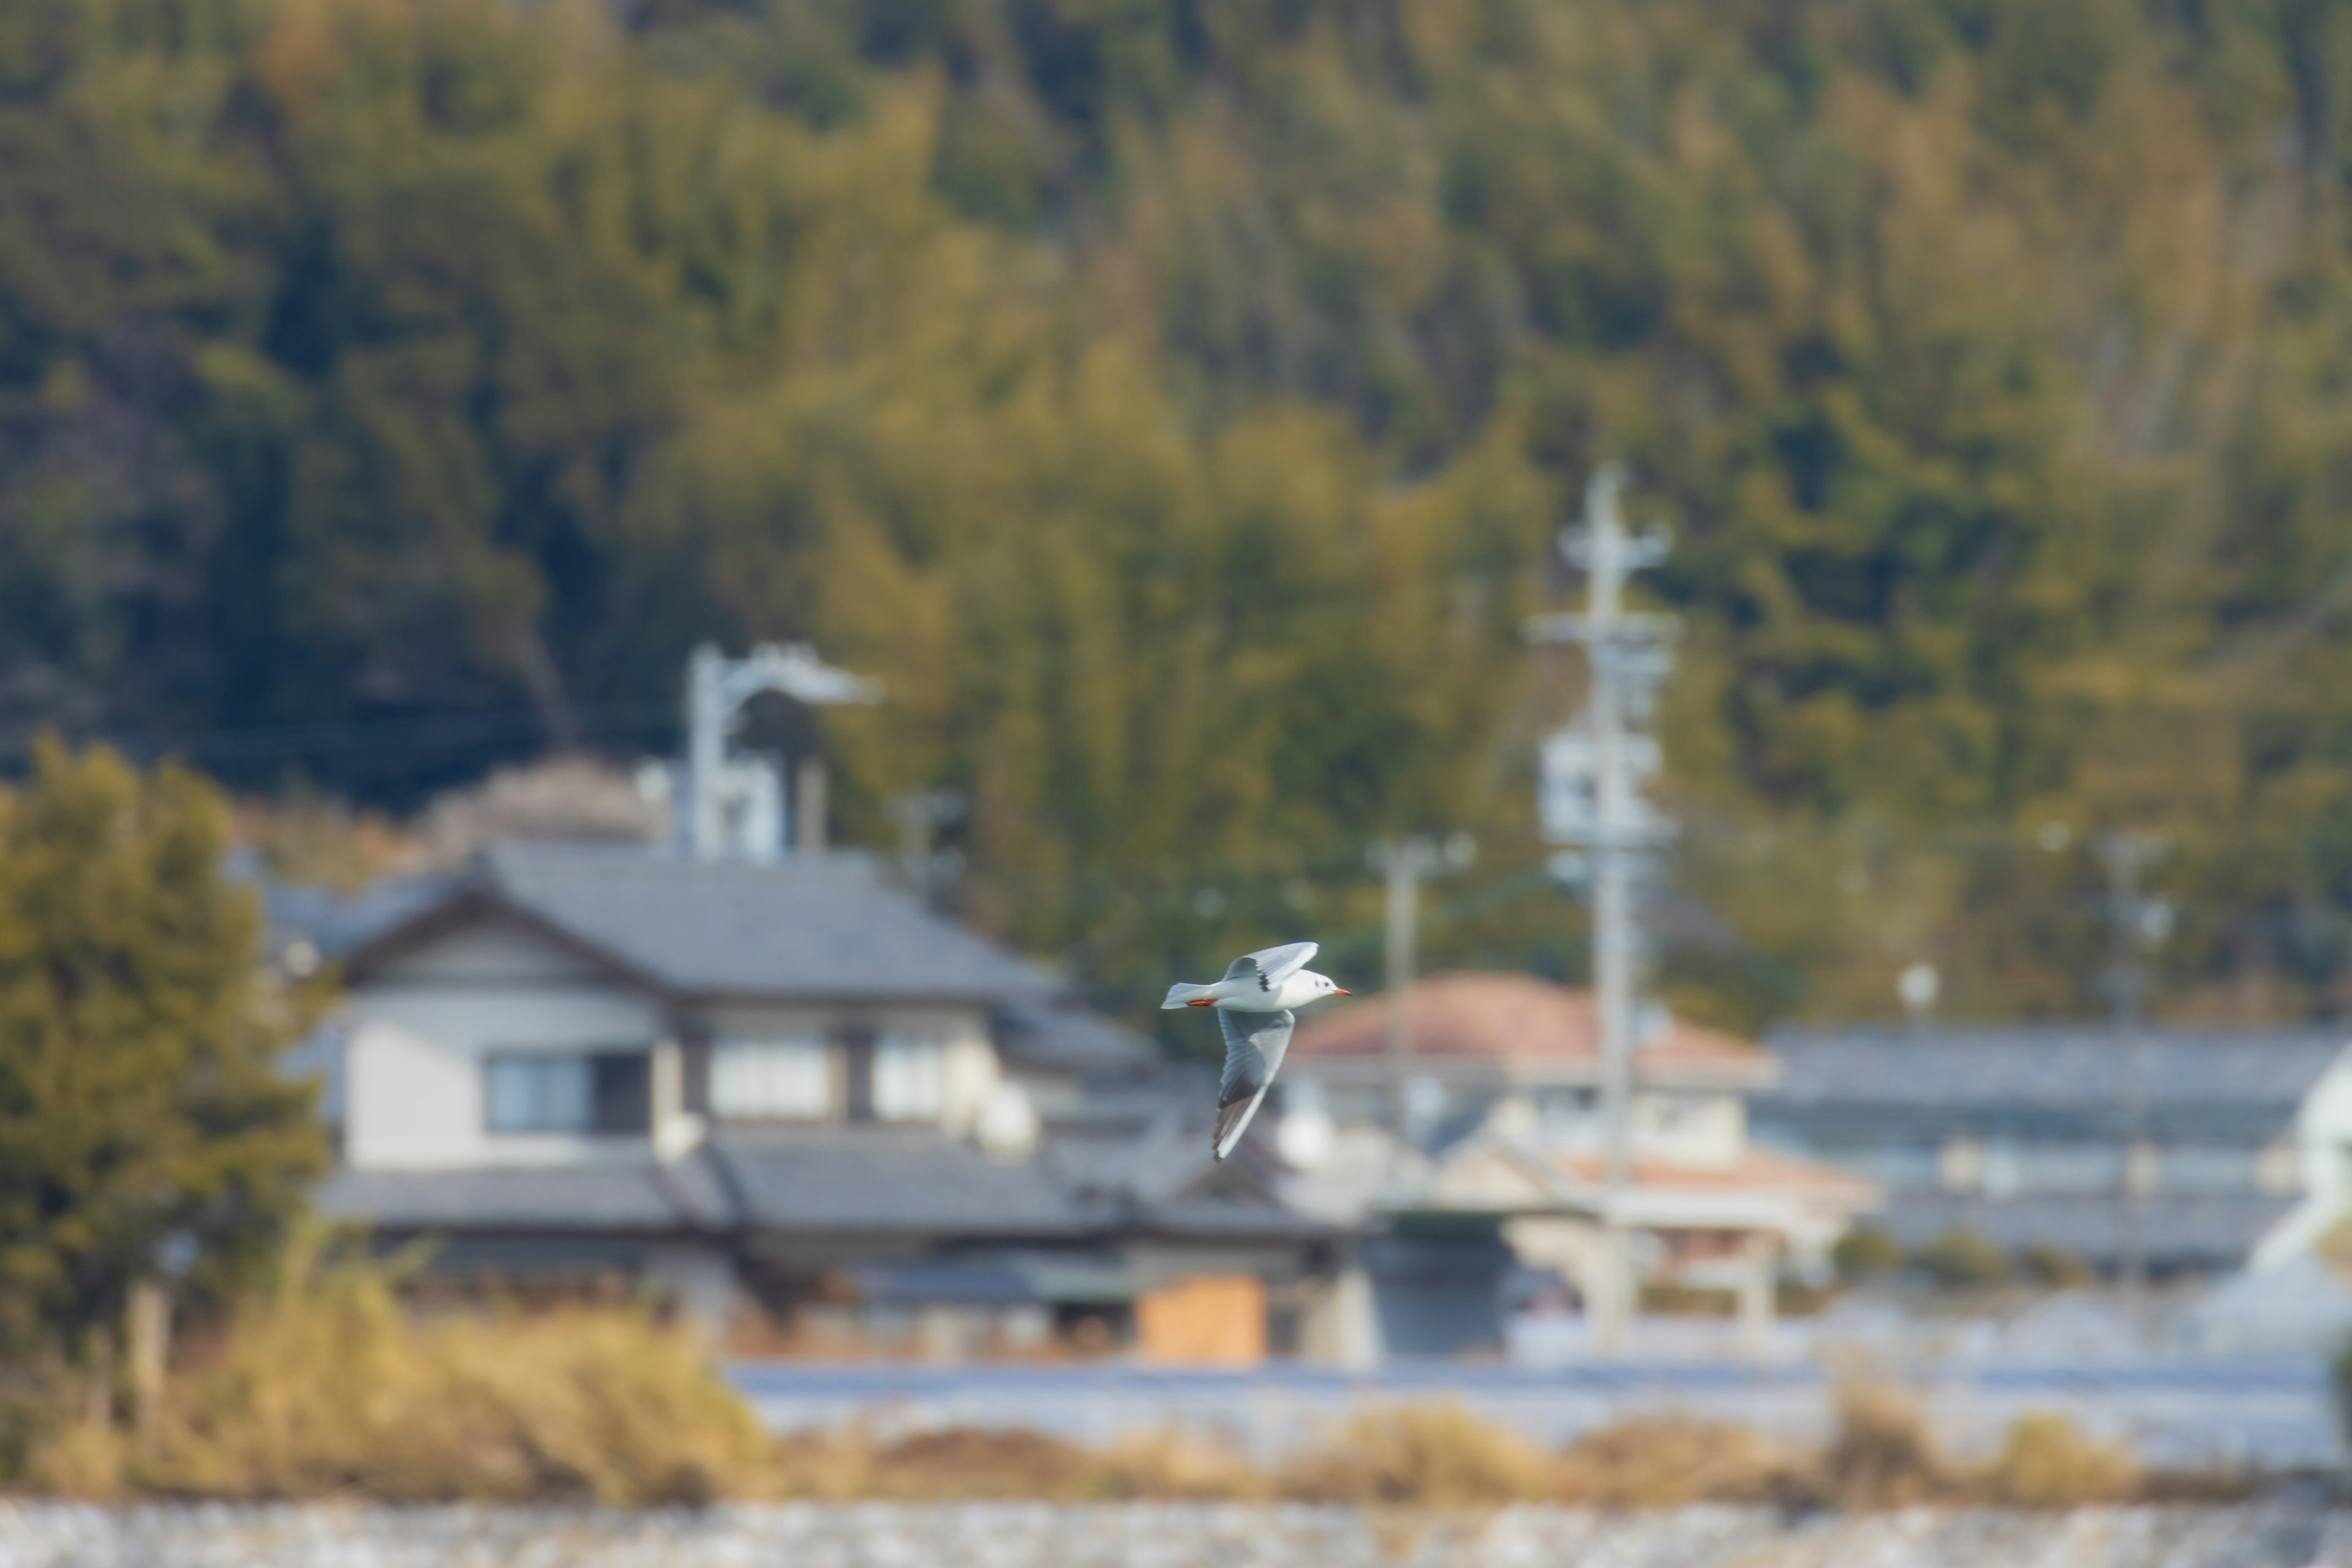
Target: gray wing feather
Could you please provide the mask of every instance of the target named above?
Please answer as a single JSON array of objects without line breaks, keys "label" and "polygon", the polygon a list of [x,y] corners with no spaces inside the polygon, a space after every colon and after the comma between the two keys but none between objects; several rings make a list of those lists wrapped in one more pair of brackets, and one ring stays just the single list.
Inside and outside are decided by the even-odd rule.
[{"label": "gray wing feather", "polygon": [[1287,1009],[1259,1013],[1217,1008],[1217,1016],[1228,1047],[1220,1084],[1217,1117],[1213,1146],[1215,1159],[1222,1160],[1230,1153],[1262,1102],[1285,1056],[1296,1019]]},{"label": "gray wing feather", "polygon": [[1233,960],[1224,976],[1224,980],[1254,979],[1261,990],[1270,991],[1310,960],[1318,950],[1318,943],[1308,942],[1287,944],[1254,952]]},{"label": "gray wing feather", "polygon": [[1260,973],[1276,984],[1305,965],[1318,952],[1318,944],[1312,942],[1301,942],[1267,949],[1247,955],[1256,963]]}]

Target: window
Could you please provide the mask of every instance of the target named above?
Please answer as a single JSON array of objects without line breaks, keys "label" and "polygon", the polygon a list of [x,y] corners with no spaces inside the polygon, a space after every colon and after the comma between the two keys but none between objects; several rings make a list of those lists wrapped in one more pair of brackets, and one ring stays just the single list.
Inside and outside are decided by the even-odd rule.
[{"label": "window", "polygon": [[2118,1192],[2124,1174],[2124,1152],[2120,1144],[2054,1142],[2024,1142],[2016,1148],[2016,1191],[2028,1194],[2091,1195]]},{"label": "window", "polygon": [[2208,1144],[2181,1144],[2165,1147],[2158,1152],[2158,1178],[2162,1190],[2174,1193],[2234,1193],[2252,1190],[2256,1186],[2257,1150],[2243,1146]]},{"label": "window", "polygon": [[1825,1161],[1856,1173],[1875,1184],[1895,1191],[1934,1191],[1939,1184],[1938,1149],[1925,1142],[1869,1141],[1823,1142],[1811,1151]]},{"label": "window", "polygon": [[885,1037],[875,1047],[872,1068],[872,1110],[877,1119],[887,1121],[936,1121],[943,1111],[943,1051],[937,1041]]},{"label": "window", "polygon": [[818,1118],[829,1113],[833,1100],[830,1056],[822,1039],[808,1037],[765,1040],[728,1040],[717,1044],[710,1061],[709,1102],[712,1114],[724,1118]]},{"label": "window", "polygon": [[489,1131],[503,1133],[552,1132],[642,1135],[647,1131],[650,1113],[649,1055],[644,1050],[588,1053],[524,1052],[493,1054],[486,1062],[487,1121]]}]

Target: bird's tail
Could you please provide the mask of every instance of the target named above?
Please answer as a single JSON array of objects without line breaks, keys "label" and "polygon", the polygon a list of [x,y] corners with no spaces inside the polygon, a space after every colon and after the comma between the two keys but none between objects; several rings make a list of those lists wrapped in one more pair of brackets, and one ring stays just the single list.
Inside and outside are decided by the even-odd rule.
[{"label": "bird's tail", "polygon": [[1179,983],[1171,986],[1162,1005],[1163,1011],[1193,1005],[1204,1005],[1214,1000],[1218,994],[1218,985]]}]

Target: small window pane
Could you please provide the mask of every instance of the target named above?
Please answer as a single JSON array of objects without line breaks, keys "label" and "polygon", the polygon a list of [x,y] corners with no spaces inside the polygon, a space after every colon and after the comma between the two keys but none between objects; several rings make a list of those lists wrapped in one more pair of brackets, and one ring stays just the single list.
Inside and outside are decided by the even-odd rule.
[{"label": "small window pane", "polygon": [[827,1050],[819,1039],[798,1039],[720,1042],[712,1054],[709,1100],[713,1113],[723,1118],[810,1118],[825,1116],[831,1108],[831,1074]]},{"label": "small window pane", "polygon": [[532,1064],[528,1058],[493,1057],[488,1064],[488,1124],[492,1131],[515,1131],[530,1130],[535,1123],[535,1102]]},{"label": "small window pane", "polygon": [[591,1100],[584,1121],[590,1131],[602,1134],[644,1135],[651,1124],[649,1054],[642,1051],[600,1053],[589,1058]]},{"label": "small window pane", "polygon": [[509,1132],[579,1131],[588,1127],[591,1088],[588,1059],[570,1054],[519,1053],[491,1057],[488,1063],[488,1121],[491,1131]]},{"label": "small window pane", "polygon": [[877,1045],[873,1071],[873,1100],[875,1115],[881,1120],[904,1121],[937,1120],[941,1113],[943,1103],[943,1052],[934,1041],[886,1038]]}]

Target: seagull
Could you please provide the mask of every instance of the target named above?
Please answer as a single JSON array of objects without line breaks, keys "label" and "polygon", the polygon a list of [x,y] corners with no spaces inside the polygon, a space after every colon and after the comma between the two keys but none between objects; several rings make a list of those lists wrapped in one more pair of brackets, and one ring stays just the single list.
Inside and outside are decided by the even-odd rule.
[{"label": "seagull", "polygon": [[1307,941],[1267,949],[1234,959],[1222,980],[1209,984],[1177,984],[1171,986],[1162,1008],[1214,1007],[1226,1044],[1213,1143],[1213,1158],[1221,1162],[1233,1151],[1264,1099],[1286,1053],[1295,1024],[1294,1008],[1327,996],[1351,994],[1325,975],[1303,968],[1318,951],[1318,943]]}]

